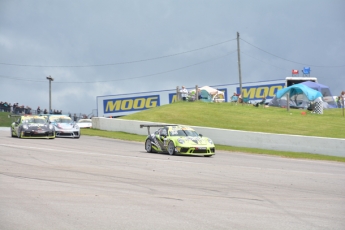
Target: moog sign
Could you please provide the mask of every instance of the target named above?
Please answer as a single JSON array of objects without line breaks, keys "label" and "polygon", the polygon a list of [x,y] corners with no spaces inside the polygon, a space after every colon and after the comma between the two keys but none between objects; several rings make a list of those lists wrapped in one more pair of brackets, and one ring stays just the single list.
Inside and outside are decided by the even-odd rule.
[{"label": "moog sign", "polygon": [[[258,86],[246,87],[242,87],[243,97],[245,98],[249,97],[247,98],[254,100],[262,99],[263,95],[264,96],[269,99],[269,98],[273,98],[276,94],[277,91],[283,88],[284,88],[285,84],[283,83],[279,84],[265,85]],[[237,89],[238,93],[240,91],[238,87]]]},{"label": "moog sign", "polygon": [[126,98],[122,98],[103,100],[104,115],[105,114],[123,112],[130,112],[143,110],[155,107],[160,106],[160,96],[158,95],[152,95],[148,96],[132,97]]}]

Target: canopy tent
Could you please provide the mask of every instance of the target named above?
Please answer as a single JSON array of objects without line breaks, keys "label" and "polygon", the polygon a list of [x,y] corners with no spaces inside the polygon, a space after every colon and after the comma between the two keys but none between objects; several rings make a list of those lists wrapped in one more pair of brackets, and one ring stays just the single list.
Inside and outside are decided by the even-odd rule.
[{"label": "canopy tent", "polygon": [[277,91],[276,96],[270,101],[269,105],[271,106],[275,106],[280,107],[287,106],[287,96],[289,93],[290,100],[290,104],[288,105],[292,108],[303,108],[305,109],[309,107],[310,103],[318,98],[322,97],[322,93],[316,90],[312,89],[305,85],[300,83],[301,84],[296,84],[282,89]]},{"label": "canopy tent", "polygon": [[[198,89],[200,89],[201,100],[206,101],[224,101],[225,99],[224,92],[218,90],[214,88],[208,86],[204,86]],[[195,93],[195,90],[191,90],[190,93],[192,95],[196,94]]]},{"label": "canopy tent", "polygon": [[301,83],[300,84],[296,84],[282,89],[277,91],[276,96],[279,100],[281,98],[288,93],[289,93],[290,97],[301,95],[305,95],[305,96],[309,101],[313,101],[317,98],[322,96],[321,92],[320,92],[309,87]]},{"label": "canopy tent", "polygon": [[311,88],[320,92],[323,96],[323,101],[328,103],[329,107],[336,108],[337,108],[337,106],[332,94],[329,87],[315,82],[309,81],[304,82],[300,83],[303,84]]}]

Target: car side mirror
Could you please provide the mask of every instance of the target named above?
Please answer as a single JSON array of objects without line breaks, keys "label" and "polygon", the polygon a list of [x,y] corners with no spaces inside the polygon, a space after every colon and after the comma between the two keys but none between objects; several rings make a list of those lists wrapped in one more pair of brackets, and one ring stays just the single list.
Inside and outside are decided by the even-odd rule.
[{"label": "car side mirror", "polygon": [[203,135],[201,134],[198,135],[201,137],[203,137]]}]

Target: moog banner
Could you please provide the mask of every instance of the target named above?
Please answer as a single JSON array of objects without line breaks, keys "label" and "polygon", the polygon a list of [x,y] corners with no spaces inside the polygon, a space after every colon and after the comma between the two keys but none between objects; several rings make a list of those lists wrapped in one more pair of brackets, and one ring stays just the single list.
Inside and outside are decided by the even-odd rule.
[{"label": "moog banner", "polygon": [[[96,97],[98,117],[118,117],[141,111],[163,105],[177,102],[176,89],[172,89],[170,90],[152,91],[148,92],[134,93],[122,94],[114,95],[100,96]],[[248,97],[250,101],[254,101],[261,100],[264,95],[268,99],[272,99],[278,90],[284,88],[285,84],[285,79],[280,80],[264,81],[258,82],[242,83],[242,94],[244,98]],[[225,102],[229,101],[234,92],[239,94],[240,90],[239,83],[235,84],[230,84],[210,86],[224,92],[225,98]],[[187,88],[189,91],[195,89],[195,86]]]}]

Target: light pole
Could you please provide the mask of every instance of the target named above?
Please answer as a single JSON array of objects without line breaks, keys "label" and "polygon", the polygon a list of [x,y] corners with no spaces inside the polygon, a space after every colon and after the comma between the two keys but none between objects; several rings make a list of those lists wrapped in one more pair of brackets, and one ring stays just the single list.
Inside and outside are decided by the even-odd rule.
[{"label": "light pole", "polygon": [[239,43],[240,36],[238,32],[237,33],[237,43],[238,59],[238,65],[239,77],[240,93],[239,93],[241,96],[242,102],[241,102],[243,106],[243,102],[242,87],[242,81],[241,70],[240,55],[240,41]]},{"label": "light pole", "polygon": [[45,77],[49,80],[49,114],[51,111],[51,83],[54,79],[50,76],[47,76],[49,77]]}]

